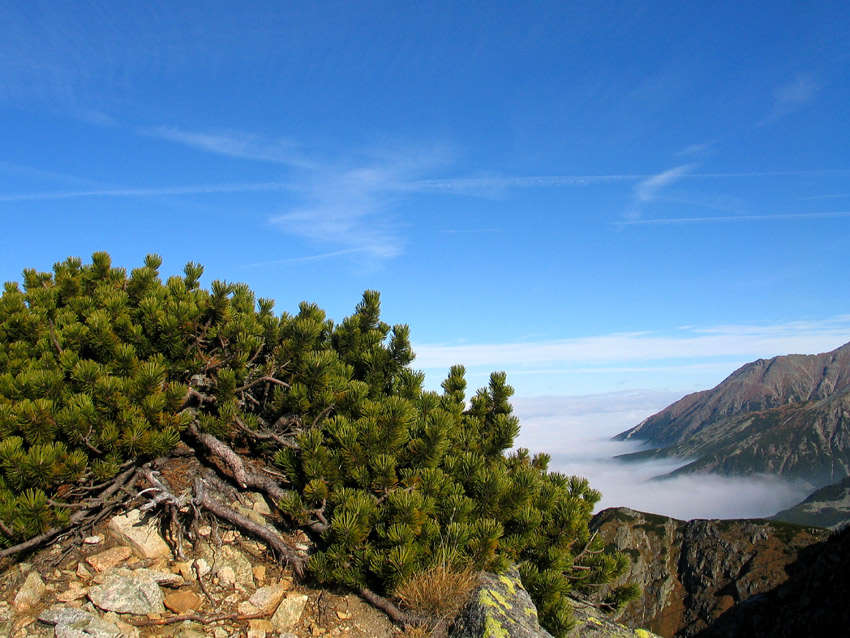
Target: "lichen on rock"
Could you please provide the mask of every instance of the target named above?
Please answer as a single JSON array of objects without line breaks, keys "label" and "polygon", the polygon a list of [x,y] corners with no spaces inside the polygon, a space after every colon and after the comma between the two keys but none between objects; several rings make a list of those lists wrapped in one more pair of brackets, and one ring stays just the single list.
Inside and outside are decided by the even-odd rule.
[{"label": "lichen on rock", "polygon": [[517,568],[513,567],[504,574],[498,575],[487,573],[482,575],[480,584],[474,593],[471,600],[460,614],[450,634],[451,638],[551,638],[550,634],[540,627],[537,615],[537,610],[528,593],[523,586]]},{"label": "lichen on rock", "polygon": [[[537,610],[522,582],[517,567],[512,567],[505,573],[500,575],[484,573],[470,601],[457,618],[449,634],[450,638],[552,638],[551,634],[539,625]],[[568,636],[599,638],[654,638],[654,634],[644,630],[631,630],[606,618],[603,612],[589,604],[574,600],[572,602],[575,626]]]}]

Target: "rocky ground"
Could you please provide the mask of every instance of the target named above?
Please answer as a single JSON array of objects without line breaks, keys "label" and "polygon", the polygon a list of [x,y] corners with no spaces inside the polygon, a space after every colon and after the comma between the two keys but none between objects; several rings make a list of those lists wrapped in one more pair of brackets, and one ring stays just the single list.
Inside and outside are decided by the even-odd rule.
[{"label": "rocky ground", "polygon": [[[159,519],[136,508],[100,524],[90,536],[55,543],[21,563],[7,560],[0,564],[0,636],[12,638],[313,638],[317,637],[388,638],[429,635],[424,630],[394,626],[385,614],[353,594],[298,582],[290,568],[277,562],[264,545],[233,530],[207,524],[198,526],[195,542],[182,544],[179,558],[163,538]],[[537,613],[515,570],[502,576],[485,575],[448,635],[453,638],[479,638],[496,635],[512,638],[551,638],[537,623]],[[616,623],[595,607],[575,601],[576,626],[570,637],[617,638],[651,638],[652,634]],[[260,521],[271,514],[261,495],[248,493],[232,505]],[[308,540],[302,535],[289,539],[299,553],[308,550]]]},{"label": "rocky ground", "polygon": [[[0,635],[12,638],[42,637],[71,638],[137,638],[171,636],[178,638],[228,638],[235,635],[250,638],[296,638],[341,636],[387,638],[402,633],[386,616],[356,596],[298,583],[289,569],[278,564],[263,545],[236,532],[207,525],[199,526],[194,546],[184,545],[182,558],[175,558],[170,547],[165,543],[155,520],[135,509],[100,526],[95,533],[79,542],[59,542],[37,554],[30,562],[4,564],[0,581]],[[266,504],[257,494],[252,502],[235,504],[259,519],[268,514]],[[301,552],[307,549],[305,538],[294,537],[292,541]]]},{"label": "rocky ground", "polygon": [[[0,561],[0,638],[128,638],[167,637],[182,638],[308,638],[321,637],[384,638],[428,635],[420,628],[402,628],[357,595],[343,590],[326,589],[308,578],[300,579],[262,543],[209,517],[193,518],[189,511],[179,526],[148,510],[145,498],[136,498],[127,511],[102,520],[94,527],[66,537],[16,563],[11,557]],[[491,584],[508,582],[503,576],[483,579],[463,613],[468,620],[447,631],[452,638],[481,638],[498,625],[506,636],[549,636],[537,624],[534,606],[518,579],[504,592],[486,590]],[[570,637],[620,638],[652,635],[642,630],[633,632],[590,605],[575,602],[576,627]],[[220,493],[228,498],[230,507],[246,518],[265,526],[280,522],[262,494],[220,484]],[[191,456],[172,458],[159,475],[178,493],[188,490],[193,478],[204,471],[209,481],[216,480]],[[311,544],[304,532],[298,531],[285,538],[295,555],[305,557]],[[442,636],[452,623],[444,622]]]}]

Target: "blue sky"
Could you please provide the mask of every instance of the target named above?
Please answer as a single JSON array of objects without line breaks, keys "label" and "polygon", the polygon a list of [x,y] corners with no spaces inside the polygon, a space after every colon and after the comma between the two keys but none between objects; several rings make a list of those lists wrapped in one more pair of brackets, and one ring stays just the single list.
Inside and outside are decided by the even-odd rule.
[{"label": "blue sky", "polygon": [[163,275],[178,273],[188,260],[206,265],[205,283],[217,278],[247,282],[260,296],[275,298],[278,310],[294,311],[301,300],[315,301],[337,320],[350,313],[366,288],[381,290],[385,320],[410,324],[419,366],[435,389],[453,363],[466,363],[472,388],[483,385],[490,370],[506,370],[519,396],[597,394],[639,389],[681,393],[713,386],[745,361],[792,352],[822,352],[850,341],[847,258],[850,247],[850,39],[850,3],[675,2],[559,3],[552,2],[70,3],[8,0],[0,24],[0,280],[19,280],[23,267],[47,270],[58,260],[106,249],[118,265],[135,268],[150,251],[164,256]]}]

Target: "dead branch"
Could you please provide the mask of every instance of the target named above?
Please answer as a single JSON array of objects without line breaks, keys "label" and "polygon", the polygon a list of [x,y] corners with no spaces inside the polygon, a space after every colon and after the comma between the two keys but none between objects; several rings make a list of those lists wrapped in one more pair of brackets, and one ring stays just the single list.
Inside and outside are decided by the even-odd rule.
[{"label": "dead branch", "polygon": [[361,597],[373,606],[387,614],[393,621],[399,624],[415,624],[422,621],[423,619],[401,611],[394,603],[366,588],[362,588],[359,592]]},{"label": "dead branch", "polygon": [[[70,509],[84,509],[90,507],[85,503],[64,503],[47,498],[47,502],[51,507],[58,508],[62,507]],[[0,531],[6,531],[3,530],[2,521],[0,521]]]},{"label": "dead branch", "polygon": [[292,426],[296,425],[300,427],[301,424],[298,415],[288,414],[278,418],[272,426],[272,430],[276,430],[281,429],[284,434],[292,431]]},{"label": "dead branch", "polygon": [[[96,454],[101,455],[102,451],[97,448],[96,446],[92,445],[88,439],[88,435],[82,439],[82,443],[86,446],[85,447]],[[91,434],[91,427],[88,433]]]},{"label": "dead branch", "polygon": [[230,470],[234,478],[242,489],[251,489],[265,493],[276,503],[284,497],[286,492],[279,483],[260,473],[251,462],[239,455],[223,442],[212,435],[200,432],[194,422],[187,430],[191,436],[195,437],[210,454],[224,462]]},{"label": "dead branch", "polygon": [[116,477],[110,485],[97,498],[90,501],[90,506],[71,515],[69,525],[50,529],[41,534],[16,545],[0,550],[0,558],[2,558],[39,547],[60,535],[69,531],[82,524],[100,508],[104,509],[113,507],[119,502],[108,502],[109,498],[121,489],[134,482],[136,471],[136,467],[130,467]]},{"label": "dead branch", "polygon": [[195,503],[208,510],[216,516],[229,522],[239,528],[265,541],[285,560],[291,565],[299,578],[303,576],[306,566],[306,559],[298,555],[274,529],[268,526],[261,525],[244,516],[212,497],[204,487],[201,480],[196,478],[196,492]]},{"label": "dead branch", "polygon": [[190,387],[189,387],[178,409],[178,411],[182,410],[189,406],[192,399],[196,399],[201,406],[207,403],[215,403],[215,397],[204,394]]},{"label": "dead branch", "polygon": [[248,366],[254,363],[259,355],[261,354],[266,344],[263,342],[256,350],[252,356],[251,356],[247,362]]},{"label": "dead branch", "polygon": [[[604,550],[591,550],[590,548],[598,532],[594,531],[583,549],[573,560],[574,568],[579,569],[582,567],[580,566],[576,566],[575,563],[581,560],[584,556],[589,554],[591,555],[600,554]],[[585,569],[590,569],[589,567]]]},{"label": "dead branch", "polygon": [[48,322],[50,338],[52,343],[60,355],[64,352],[56,336],[54,326],[52,319],[49,319]]},{"label": "dead branch", "polygon": [[2,519],[0,519],[0,531],[8,538],[12,538],[14,534],[13,530],[7,526],[3,523]]},{"label": "dead branch", "polygon": [[125,486],[128,483],[133,479],[136,472],[136,467],[130,461],[124,465],[128,466],[123,472],[119,474],[99,496],[97,500],[103,502]]},{"label": "dead branch", "polygon": [[191,423],[186,431],[200,442],[212,455],[221,460],[227,465],[236,481],[243,489],[247,489],[249,479],[243,459],[227,445],[212,435],[200,432],[195,423]]},{"label": "dead branch", "polygon": [[208,599],[214,604],[218,604],[219,601],[214,597],[212,596],[203,580],[203,578],[200,571],[200,567],[197,559],[194,559],[192,565],[193,569],[197,577],[199,586],[201,590]]},{"label": "dead branch", "polygon": [[154,509],[163,504],[167,507],[170,516],[169,527],[169,535],[174,546],[176,555],[181,561],[185,558],[182,539],[182,530],[178,520],[178,512],[190,502],[191,498],[187,495],[176,497],[159,477],[160,473],[150,469],[150,463],[141,468],[140,472],[152,487],[140,492],[137,496],[145,495],[150,492],[155,492],[154,496],[149,498],[149,502],[141,507],[139,511],[146,511]]},{"label": "dead branch", "polygon": [[272,376],[263,376],[235,389],[236,393],[244,391],[252,387],[261,383],[266,382],[278,385],[286,388],[290,387],[288,384]]},{"label": "dead branch", "polygon": [[324,515],[326,505],[326,501],[327,500],[323,499],[321,507],[317,509],[311,510],[309,513],[315,516],[319,522],[326,528],[329,526],[328,522]]},{"label": "dead branch", "polygon": [[185,554],[183,550],[183,536],[182,529],[178,520],[178,508],[172,506],[169,507],[170,515],[170,535],[175,546],[177,556],[180,561],[185,560]]},{"label": "dead branch", "polygon": [[268,430],[253,430],[246,425],[236,416],[235,422],[240,431],[258,440],[273,440],[282,446],[294,449],[300,449],[300,446],[294,441],[287,439]]},{"label": "dead branch", "polygon": [[0,558],[4,558],[8,556],[35,548],[51,540],[63,532],[71,528],[71,526],[63,528],[53,528],[42,534],[26,541],[0,551]]},{"label": "dead branch", "polygon": [[191,500],[189,496],[176,497],[163,482],[157,478],[160,473],[152,471],[147,464],[139,470],[151,486],[151,487],[139,493],[137,496],[142,496],[149,492],[155,492],[154,496],[150,498],[148,503],[144,505],[139,509],[142,511],[148,511],[156,508],[161,504],[166,504],[174,507],[178,510],[188,504]]},{"label": "dead branch", "polygon": [[326,416],[335,406],[333,403],[321,411],[315,418],[312,423],[310,427],[315,428],[320,419]]}]

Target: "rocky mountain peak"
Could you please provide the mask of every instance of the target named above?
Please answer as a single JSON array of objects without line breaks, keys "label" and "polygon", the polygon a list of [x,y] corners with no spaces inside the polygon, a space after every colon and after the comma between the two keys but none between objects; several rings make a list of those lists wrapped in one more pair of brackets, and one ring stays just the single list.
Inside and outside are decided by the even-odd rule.
[{"label": "rocky mountain peak", "polygon": [[634,427],[615,437],[621,440],[639,439],[660,447],[679,443],[721,418],[746,412],[756,412],[791,404],[798,404],[827,398],[850,388],[850,342],[832,351],[814,355],[793,354],[758,360],[747,364],[735,371],[715,388],[690,394]]},{"label": "rocky mountain peak", "polygon": [[646,442],[652,448],[620,458],[632,460],[665,457],[694,459],[675,473],[710,472],[725,474],[776,474],[805,481],[815,488],[830,484],[850,474],[850,343],[830,352],[814,355],[789,355],[754,361],[742,367],[713,389],[688,395],[615,438],[621,440],[638,440]]}]

